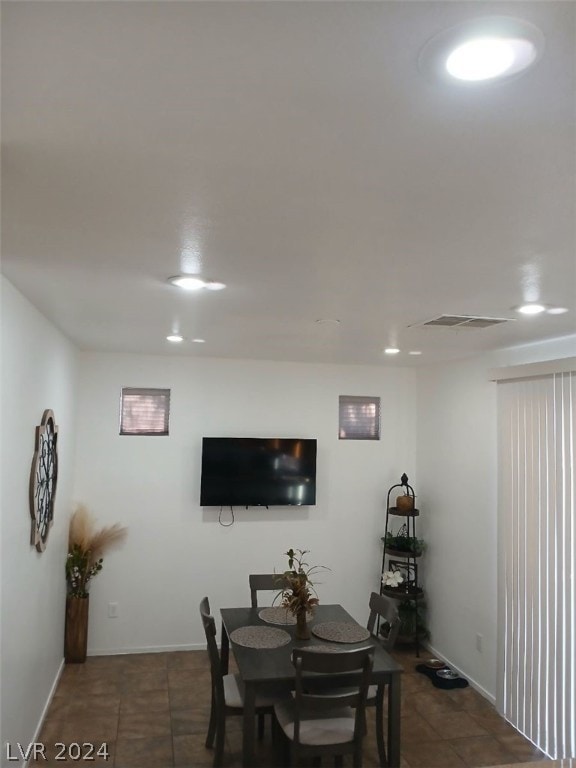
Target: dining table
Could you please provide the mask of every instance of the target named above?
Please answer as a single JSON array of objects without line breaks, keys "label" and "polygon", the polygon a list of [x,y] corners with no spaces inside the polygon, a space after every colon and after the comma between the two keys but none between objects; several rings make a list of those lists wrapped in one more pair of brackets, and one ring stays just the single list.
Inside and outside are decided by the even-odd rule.
[{"label": "dining table", "polygon": [[[320,630],[328,626],[357,627],[361,627],[340,604],[325,605],[319,604],[309,617],[310,640],[297,640],[295,636],[296,626],[288,623],[280,627],[277,621],[272,625],[260,617],[266,613],[260,607],[222,608],[221,661],[223,674],[228,674],[230,648],[233,653],[244,690],[242,765],[246,768],[253,768],[255,757],[255,701],[258,694],[283,694],[293,690],[295,671],[292,662],[292,651],[296,648],[317,646],[319,651],[322,647],[328,652],[336,647],[340,650],[374,646],[373,667],[369,684],[377,685],[376,710],[377,740],[380,764],[389,768],[400,768],[401,680],[402,668],[381,645],[377,637],[371,635],[356,643],[330,641],[314,634],[314,627],[321,634]],[[281,630],[290,637],[281,636],[283,644],[276,647],[248,647],[242,639],[242,632],[246,635],[262,633],[265,626],[274,627],[272,632]],[[335,686],[350,685],[357,682],[357,675],[349,673],[331,678]],[[386,739],[384,735],[384,698],[386,690],[388,703]]]}]

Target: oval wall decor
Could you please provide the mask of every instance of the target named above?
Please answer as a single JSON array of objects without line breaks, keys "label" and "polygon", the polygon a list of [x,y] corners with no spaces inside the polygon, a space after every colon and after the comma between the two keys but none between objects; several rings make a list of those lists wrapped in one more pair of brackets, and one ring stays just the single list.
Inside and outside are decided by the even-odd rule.
[{"label": "oval wall decor", "polygon": [[30,482],[30,511],[32,519],[31,536],[31,543],[40,553],[45,550],[49,532],[53,522],[54,504],[58,471],[57,440],[58,430],[52,410],[45,409],[40,426],[36,426],[35,450],[32,464]]}]

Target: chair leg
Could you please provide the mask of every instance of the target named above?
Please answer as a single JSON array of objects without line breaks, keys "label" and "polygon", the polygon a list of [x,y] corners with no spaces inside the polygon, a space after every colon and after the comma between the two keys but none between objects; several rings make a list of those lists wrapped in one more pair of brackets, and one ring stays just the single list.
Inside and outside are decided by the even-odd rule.
[{"label": "chair leg", "polygon": [[216,735],[216,744],[213,764],[214,768],[220,768],[223,763],[223,759],[225,739],[225,717],[222,717],[218,725]]},{"label": "chair leg", "polygon": [[265,723],[265,716],[262,712],[258,716],[258,738],[261,742],[262,741],[264,737]]},{"label": "chair leg", "polygon": [[216,731],[217,720],[216,705],[214,694],[212,694],[211,705],[210,717],[208,731],[206,740],[205,744],[206,748],[212,749],[214,745],[214,739]]},{"label": "chair leg", "polygon": [[290,765],[299,768],[301,760],[300,751],[299,747],[294,741],[290,741]]}]

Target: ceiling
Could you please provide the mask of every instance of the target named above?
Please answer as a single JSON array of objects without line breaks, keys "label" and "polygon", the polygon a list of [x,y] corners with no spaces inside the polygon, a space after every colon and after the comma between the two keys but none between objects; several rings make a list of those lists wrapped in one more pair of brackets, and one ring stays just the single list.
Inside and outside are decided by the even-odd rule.
[{"label": "ceiling", "polygon": [[[567,335],[576,331],[576,3],[559,2],[242,2],[4,2],[2,5],[2,273],[81,349],[90,350],[376,365],[413,365],[457,359],[494,349]],[[495,14],[515,16],[537,25],[547,42],[541,61],[523,75],[498,83],[462,85],[419,70],[418,54],[431,38],[463,20]],[[491,328],[414,327],[443,313],[511,319]],[[165,281],[181,271],[224,282],[225,291],[184,294]],[[567,314],[521,318],[512,308],[528,300],[569,308]],[[176,330],[188,339],[176,347],[164,338]],[[403,350],[391,360],[381,352],[391,344]]]}]

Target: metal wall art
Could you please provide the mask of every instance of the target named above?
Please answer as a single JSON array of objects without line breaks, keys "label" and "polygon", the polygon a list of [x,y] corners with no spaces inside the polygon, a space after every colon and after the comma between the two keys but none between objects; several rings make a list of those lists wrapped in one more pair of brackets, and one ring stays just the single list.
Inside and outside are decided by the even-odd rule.
[{"label": "metal wall art", "polygon": [[58,470],[57,442],[58,430],[52,410],[46,409],[40,425],[36,427],[35,450],[32,462],[30,481],[30,511],[32,520],[31,533],[31,543],[40,553],[45,550],[49,532],[53,522],[55,494],[56,490]]}]

